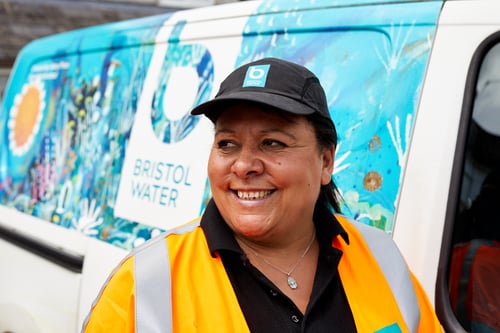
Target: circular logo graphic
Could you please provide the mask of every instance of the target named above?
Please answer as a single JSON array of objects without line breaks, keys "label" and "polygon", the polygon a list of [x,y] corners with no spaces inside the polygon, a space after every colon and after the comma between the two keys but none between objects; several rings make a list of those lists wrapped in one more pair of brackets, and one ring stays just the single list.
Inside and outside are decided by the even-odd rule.
[{"label": "circular logo graphic", "polygon": [[[191,108],[209,99],[213,84],[214,66],[211,55],[207,48],[200,44],[181,44],[174,42],[168,46],[159,77],[158,85],[155,91],[151,107],[151,122],[156,137],[165,143],[172,144],[183,140],[193,131],[199,121],[200,117],[190,115]],[[179,22],[172,33],[171,38],[178,39],[186,22]],[[192,95],[186,94],[186,89],[194,91]],[[189,74],[194,73],[194,79]],[[181,72],[177,69],[186,69]]]},{"label": "circular logo graphic", "polygon": [[29,150],[33,143],[36,135],[39,131],[45,105],[45,90],[42,82],[38,81],[24,84],[21,92],[17,94],[14,100],[13,106],[11,107],[8,125],[9,131],[9,146],[14,155],[23,155]]}]

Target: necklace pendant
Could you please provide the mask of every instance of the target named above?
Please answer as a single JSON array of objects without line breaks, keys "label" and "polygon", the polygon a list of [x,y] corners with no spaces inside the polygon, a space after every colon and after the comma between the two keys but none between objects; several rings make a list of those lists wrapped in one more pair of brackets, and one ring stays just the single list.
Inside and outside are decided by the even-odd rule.
[{"label": "necklace pendant", "polygon": [[290,288],[293,289],[297,289],[298,285],[296,280],[291,276],[288,276],[288,277],[287,281]]}]

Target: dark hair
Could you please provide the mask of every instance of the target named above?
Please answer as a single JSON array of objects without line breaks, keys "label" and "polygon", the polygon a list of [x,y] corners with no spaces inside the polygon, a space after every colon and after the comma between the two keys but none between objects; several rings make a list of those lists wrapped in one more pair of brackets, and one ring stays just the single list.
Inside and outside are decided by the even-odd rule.
[{"label": "dark hair", "polygon": [[[326,118],[318,113],[314,113],[306,116],[306,118],[314,128],[316,136],[320,149],[329,149],[332,147],[336,147],[338,138],[336,130],[333,121],[330,119]],[[321,204],[331,209],[337,213],[341,213],[341,195],[333,179],[326,185],[321,185],[320,192],[316,205]]]}]

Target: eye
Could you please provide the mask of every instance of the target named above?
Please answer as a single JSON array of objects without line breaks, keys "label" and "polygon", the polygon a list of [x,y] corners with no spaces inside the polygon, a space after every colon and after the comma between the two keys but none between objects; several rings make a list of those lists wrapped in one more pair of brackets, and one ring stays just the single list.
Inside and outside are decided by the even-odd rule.
[{"label": "eye", "polygon": [[220,140],[216,142],[216,148],[223,151],[229,151],[236,148],[237,147],[236,143],[230,140]]},{"label": "eye", "polygon": [[275,149],[284,148],[288,145],[278,140],[272,139],[265,139],[264,141],[263,139],[262,146],[265,147],[271,148]]}]

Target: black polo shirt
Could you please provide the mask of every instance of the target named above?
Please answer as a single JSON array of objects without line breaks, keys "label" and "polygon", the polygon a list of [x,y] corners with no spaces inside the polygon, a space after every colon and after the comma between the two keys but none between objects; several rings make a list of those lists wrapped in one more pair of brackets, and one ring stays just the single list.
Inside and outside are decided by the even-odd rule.
[{"label": "black polo shirt", "polygon": [[338,264],[342,255],[341,251],[331,246],[332,239],[340,235],[348,242],[348,235],[331,212],[326,208],[317,208],[313,217],[320,248],[317,269],[310,301],[304,315],[287,296],[280,291],[276,286],[253,266],[236,241],[231,230],[223,220],[213,200],[211,199],[201,221],[201,226],[205,234],[212,256],[217,251],[220,255],[251,332],[256,333],[309,332],[307,333],[338,332],[345,333],[356,332],[353,316],[344,291],[338,272]]}]

